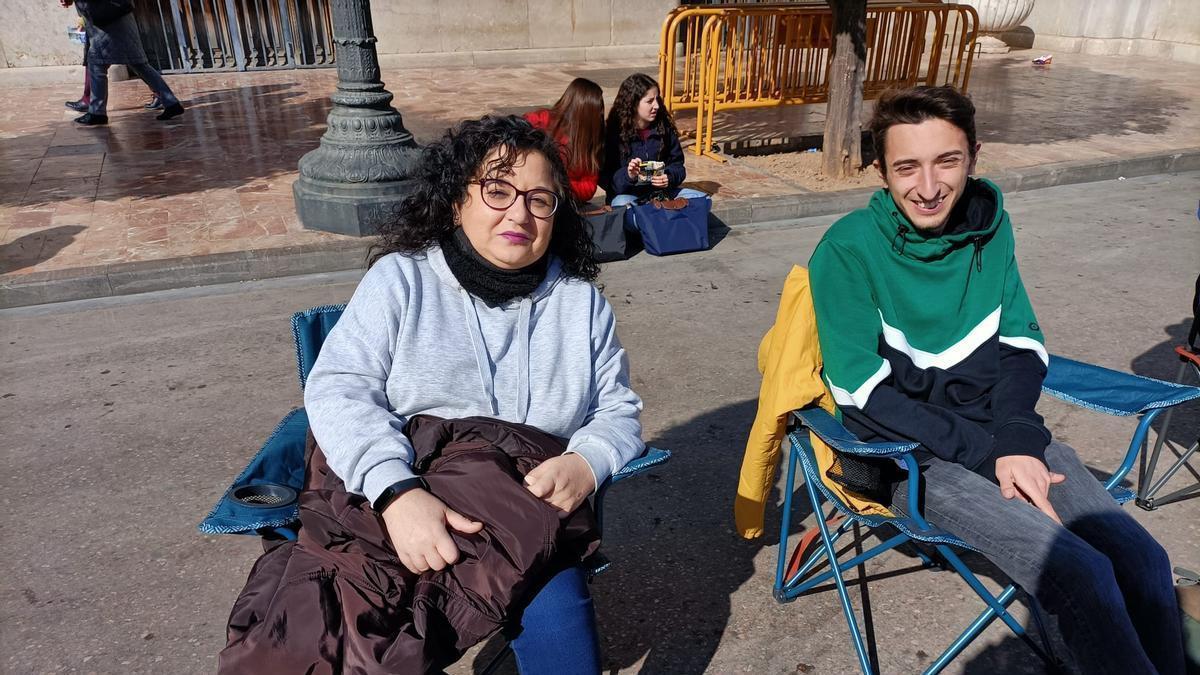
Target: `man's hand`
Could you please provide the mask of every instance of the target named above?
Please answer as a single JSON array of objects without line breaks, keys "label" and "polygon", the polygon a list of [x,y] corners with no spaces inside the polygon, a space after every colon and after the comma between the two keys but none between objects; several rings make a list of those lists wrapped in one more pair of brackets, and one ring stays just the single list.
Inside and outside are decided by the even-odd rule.
[{"label": "man's hand", "polygon": [[568,453],[545,461],[526,475],[524,481],[528,490],[540,499],[564,512],[573,512],[595,489],[595,481],[590,467],[583,457],[574,453]]},{"label": "man's hand", "polygon": [[667,188],[669,184],[669,177],[664,173],[662,174],[656,175],[651,178],[651,185],[656,188]]},{"label": "man's hand", "polygon": [[1002,457],[996,460],[996,475],[1002,495],[1006,499],[1020,498],[1036,507],[1057,523],[1063,523],[1048,500],[1048,493],[1050,485],[1064,482],[1067,478],[1061,474],[1049,471],[1045,464],[1034,457],[1016,455]]},{"label": "man's hand", "polygon": [[402,564],[413,572],[419,574],[429,570],[440,570],[458,561],[459,551],[448,531],[447,526],[463,534],[477,533],[483,528],[483,523],[472,521],[451,509],[435,496],[423,489],[414,489],[402,494],[386,507],[381,514],[388,534]]}]

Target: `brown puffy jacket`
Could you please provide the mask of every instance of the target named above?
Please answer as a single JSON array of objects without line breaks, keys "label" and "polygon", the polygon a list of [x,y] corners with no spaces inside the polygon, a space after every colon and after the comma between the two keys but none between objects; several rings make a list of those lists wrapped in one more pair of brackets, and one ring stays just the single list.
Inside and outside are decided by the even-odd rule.
[{"label": "brown puffy jacket", "polygon": [[563,453],[566,441],[531,427],[484,418],[448,420],[418,415],[405,429],[416,451],[415,469],[426,479],[433,494],[462,515],[486,524],[481,532],[470,536],[450,531],[461,553],[459,561],[445,570],[415,575],[400,564],[380,519],[363,497],[348,493],[310,436],[306,486],[300,497],[300,530],[298,540],[271,549],[256,562],[229,618],[227,647],[220,653],[220,673],[435,673],[459,658],[470,647],[518,621],[520,612],[543,582],[558,571],[581,560],[600,545],[590,504],[566,515],[535,497],[522,485],[523,476],[544,460]]}]

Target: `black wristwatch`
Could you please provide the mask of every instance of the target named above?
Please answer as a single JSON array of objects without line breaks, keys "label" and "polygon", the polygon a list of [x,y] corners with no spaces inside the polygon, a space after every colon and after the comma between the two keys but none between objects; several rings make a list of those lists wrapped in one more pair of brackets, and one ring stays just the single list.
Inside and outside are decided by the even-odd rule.
[{"label": "black wristwatch", "polygon": [[428,490],[429,487],[426,481],[420,477],[412,477],[394,483],[383,490],[383,491],[372,504],[373,511],[380,513],[397,498],[408,491],[418,488]]}]

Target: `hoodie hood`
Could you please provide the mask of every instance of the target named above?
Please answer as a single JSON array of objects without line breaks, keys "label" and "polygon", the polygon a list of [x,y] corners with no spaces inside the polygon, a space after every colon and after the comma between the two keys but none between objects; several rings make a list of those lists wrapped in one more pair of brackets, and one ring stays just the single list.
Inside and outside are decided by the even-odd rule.
[{"label": "hoodie hood", "polygon": [[906,258],[922,261],[940,260],[955,250],[971,244],[979,248],[993,236],[1003,219],[1003,199],[999,188],[988,179],[969,177],[962,196],[952,209],[946,228],[938,236],[927,236],[917,231],[886,188],[882,188],[872,196],[869,206],[880,235],[886,238],[894,252]]}]

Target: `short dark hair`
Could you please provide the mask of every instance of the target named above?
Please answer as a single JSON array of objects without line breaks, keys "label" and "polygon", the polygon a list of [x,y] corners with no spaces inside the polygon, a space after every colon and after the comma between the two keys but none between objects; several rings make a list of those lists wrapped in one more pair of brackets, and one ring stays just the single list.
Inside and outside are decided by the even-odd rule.
[{"label": "short dark hair", "polygon": [[[476,120],[468,120],[447,131],[441,139],[425,147],[412,177],[413,191],[402,203],[397,213],[379,227],[379,240],[371,249],[368,265],[393,252],[418,256],[455,230],[455,210],[466,198],[468,185],[481,177],[511,170],[521,155],[530,152],[539,152],[549,162],[559,203],[554,215],[549,251],[560,259],[564,276],[590,281],[595,280],[599,273],[594,246],[571,195],[567,174],[557,142],[525,120],[514,116],[485,116]],[[501,149],[498,158],[485,167],[485,159],[494,149]]]},{"label": "short dark hair", "polygon": [[883,94],[878,101],[868,125],[876,158],[882,171],[886,173],[885,148],[886,132],[890,127],[901,124],[918,124],[929,119],[942,119],[961,129],[966,135],[970,156],[974,158],[976,150],[975,107],[968,97],[950,85],[935,87],[919,86],[901,90],[891,90]]}]

